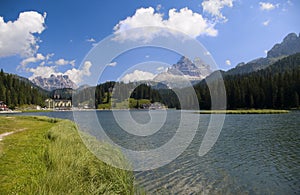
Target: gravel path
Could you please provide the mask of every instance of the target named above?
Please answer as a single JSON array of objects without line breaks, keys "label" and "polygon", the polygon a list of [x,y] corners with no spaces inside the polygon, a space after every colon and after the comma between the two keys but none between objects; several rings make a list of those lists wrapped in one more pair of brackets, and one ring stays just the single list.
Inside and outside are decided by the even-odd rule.
[{"label": "gravel path", "polygon": [[0,141],[2,141],[4,137],[5,137],[12,134],[26,130],[26,128],[22,128],[24,129],[20,129],[15,131],[7,132],[0,134]]}]

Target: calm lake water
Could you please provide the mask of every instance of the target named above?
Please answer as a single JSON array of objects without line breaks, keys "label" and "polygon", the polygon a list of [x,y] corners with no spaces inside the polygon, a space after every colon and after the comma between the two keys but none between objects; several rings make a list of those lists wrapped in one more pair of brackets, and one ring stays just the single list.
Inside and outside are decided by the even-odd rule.
[{"label": "calm lake water", "polygon": [[[207,126],[211,115],[201,115],[199,128],[192,142],[186,150],[174,161],[164,166],[154,170],[139,172],[135,172],[138,184],[151,193],[175,194],[300,194],[300,112],[295,111],[288,114],[242,115],[226,115],[224,126],[216,143],[210,151],[204,156],[198,156],[199,149],[203,136],[203,127]],[[130,135],[124,132],[114,119],[112,112],[108,111],[97,111],[97,116],[102,126],[111,139],[116,143],[130,149],[135,150],[151,149],[160,146],[173,137],[178,123],[180,111],[170,110],[167,113],[167,120],[159,132],[147,137],[139,137]],[[45,115],[51,117],[73,119],[73,112],[49,112],[47,113],[23,113],[20,115]],[[132,111],[130,115],[139,123],[147,123],[149,120],[149,115],[147,111]],[[91,112],[80,112],[83,118],[90,118]],[[96,124],[91,121],[85,128],[95,128]],[[183,114],[193,114],[188,112]]]}]

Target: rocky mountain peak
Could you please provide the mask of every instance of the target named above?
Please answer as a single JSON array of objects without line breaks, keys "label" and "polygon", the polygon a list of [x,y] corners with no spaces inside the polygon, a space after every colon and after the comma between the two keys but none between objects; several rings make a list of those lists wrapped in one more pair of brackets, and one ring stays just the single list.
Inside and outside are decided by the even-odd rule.
[{"label": "rocky mountain peak", "polygon": [[56,75],[52,74],[49,78],[44,78],[40,76],[36,77],[31,80],[34,84],[46,90],[51,91],[56,89],[69,88],[76,89],[77,87],[77,86],[71,79],[70,80],[68,75]]},{"label": "rocky mountain peak", "polygon": [[267,56],[267,58],[275,58],[290,55],[300,52],[300,34],[298,37],[296,33],[290,33],[285,37],[281,43],[278,43],[274,45],[270,51],[268,51]]},{"label": "rocky mountain peak", "polygon": [[200,80],[204,78],[209,74],[211,73],[210,67],[203,62],[200,58],[196,58],[193,63],[188,57],[182,56],[178,62],[171,67],[169,68],[167,72],[174,75],[178,75],[187,76],[188,79],[191,80]]},{"label": "rocky mountain peak", "polygon": [[192,61],[188,58],[184,56],[182,56],[177,63],[172,65],[167,71],[159,74],[154,78],[154,81],[163,83],[170,87],[185,87],[186,82],[187,80],[192,81],[199,81],[203,79],[207,76],[212,72],[209,65],[205,64],[200,58],[195,58],[194,62]]},{"label": "rocky mountain peak", "polygon": [[296,39],[298,38],[296,33],[291,33],[287,35],[283,40],[283,42],[286,42],[298,40]]}]

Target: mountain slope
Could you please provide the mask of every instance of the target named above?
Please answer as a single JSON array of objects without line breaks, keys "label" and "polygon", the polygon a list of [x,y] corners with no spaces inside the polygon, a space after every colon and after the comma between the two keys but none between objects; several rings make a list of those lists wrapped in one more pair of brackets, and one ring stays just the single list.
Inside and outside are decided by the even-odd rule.
[{"label": "mountain slope", "polygon": [[[300,52],[281,59],[264,69],[258,71],[240,75],[223,75],[224,83],[226,88],[227,100],[227,109],[250,108],[270,108],[274,109],[291,108],[299,108],[300,82]],[[203,109],[210,109],[210,92],[206,84],[206,79],[195,85],[195,89],[200,98],[200,107]],[[207,79],[213,80],[213,73]]]},{"label": "mountain slope", "polygon": [[260,70],[265,68],[269,66],[275,62],[289,55],[291,55],[300,52],[300,35],[298,36],[294,33],[290,33],[284,38],[282,42],[274,45],[271,50],[268,51],[267,56],[266,58],[259,58],[251,61],[245,64],[246,63],[240,63],[234,68],[226,72],[226,75],[244,74]]},{"label": "mountain slope", "polygon": [[0,101],[2,101],[7,105],[12,108],[16,106],[20,106],[26,104],[44,105],[44,100],[47,96],[48,94],[46,92],[32,84],[29,80],[23,77],[16,75],[4,73],[1,69],[0,76]]}]

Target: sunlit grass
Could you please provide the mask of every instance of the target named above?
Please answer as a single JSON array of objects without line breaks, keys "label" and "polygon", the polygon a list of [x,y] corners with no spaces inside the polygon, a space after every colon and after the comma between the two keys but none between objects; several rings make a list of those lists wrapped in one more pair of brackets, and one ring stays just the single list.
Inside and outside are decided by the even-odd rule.
[{"label": "sunlit grass", "polygon": [[[5,120],[4,124],[0,123],[0,129],[7,128],[11,126],[15,128],[26,128],[26,130],[10,135],[0,142],[2,149],[0,156],[0,194],[98,194],[133,194],[134,190],[133,182],[134,178],[132,172],[118,169],[104,163],[94,156],[86,147],[83,143],[74,124],[70,121],[40,117],[18,117],[10,118],[0,117],[0,122]],[[126,163],[124,158],[120,152],[116,152],[109,146],[100,143],[92,137],[88,139],[94,140],[94,147],[104,148],[107,149],[107,154],[111,156],[117,155],[121,162]]]}]

